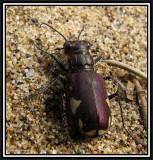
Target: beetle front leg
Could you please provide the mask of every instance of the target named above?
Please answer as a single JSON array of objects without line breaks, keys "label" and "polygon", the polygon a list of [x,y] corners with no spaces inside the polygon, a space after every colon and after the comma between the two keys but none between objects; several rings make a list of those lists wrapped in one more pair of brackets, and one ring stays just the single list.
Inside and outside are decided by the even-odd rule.
[{"label": "beetle front leg", "polygon": [[58,65],[63,71],[68,72],[68,70],[60,60],[58,60],[58,58],[52,54],[50,54],[53,59],[55,60]]},{"label": "beetle front leg", "polygon": [[58,58],[54,55],[52,54],[54,53],[51,54],[46,51],[44,51],[39,47],[35,44],[33,40],[30,41],[33,42],[33,43],[37,49],[41,50],[43,53],[47,53],[48,54],[55,60],[58,65],[63,71],[68,72],[68,70],[60,60],[58,60]]},{"label": "beetle front leg", "polygon": [[95,60],[94,58],[94,64],[95,64],[102,59],[102,56],[98,56]]},{"label": "beetle front leg", "polygon": [[49,78],[49,82],[48,80],[47,84],[43,85],[42,87],[38,89],[38,92],[34,94],[29,94],[31,95],[27,96],[23,99],[21,99],[17,104],[13,105],[16,106],[22,103],[23,102],[29,101],[29,100],[37,97],[42,93],[43,93],[52,85],[61,77],[59,76],[53,79],[51,78]]}]

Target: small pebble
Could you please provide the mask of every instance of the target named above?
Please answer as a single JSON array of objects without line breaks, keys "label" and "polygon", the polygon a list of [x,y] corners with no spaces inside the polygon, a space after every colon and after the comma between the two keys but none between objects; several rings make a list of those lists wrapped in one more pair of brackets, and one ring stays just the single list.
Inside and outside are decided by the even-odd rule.
[{"label": "small pebble", "polygon": [[38,19],[34,18],[31,19],[33,23],[38,23]]},{"label": "small pebble", "polygon": [[26,72],[26,77],[29,77],[33,75],[34,73],[34,69],[29,69],[27,73]]},{"label": "small pebble", "polygon": [[96,150],[92,150],[91,153],[92,154],[98,154],[100,153]]}]

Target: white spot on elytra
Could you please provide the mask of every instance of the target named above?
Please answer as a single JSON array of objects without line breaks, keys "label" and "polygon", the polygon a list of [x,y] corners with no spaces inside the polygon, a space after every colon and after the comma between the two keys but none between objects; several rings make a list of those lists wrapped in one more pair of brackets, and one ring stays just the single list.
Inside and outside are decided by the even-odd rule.
[{"label": "white spot on elytra", "polygon": [[81,100],[76,100],[76,99],[72,97],[71,99],[70,97],[70,106],[73,114],[75,114],[77,109],[79,106],[81,102]]},{"label": "white spot on elytra", "polygon": [[96,134],[96,130],[93,130],[86,132],[82,130],[84,129],[80,128],[80,132],[84,135],[89,136],[94,136]]},{"label": "white spot on elytra", "polygon": [[84,133],[89,136],[94,136],[96,134],[96,130],[91,130],[93,131],[85,132]]},{"label": "white spot on elytra", "polygon": [[80,118],[78,121],[80,129],[82,129],[83,125],[82,120]]},{"label": "white spot on elytra", "polygon": [[69,86],[70,91],[72,91],[72,86]]}]

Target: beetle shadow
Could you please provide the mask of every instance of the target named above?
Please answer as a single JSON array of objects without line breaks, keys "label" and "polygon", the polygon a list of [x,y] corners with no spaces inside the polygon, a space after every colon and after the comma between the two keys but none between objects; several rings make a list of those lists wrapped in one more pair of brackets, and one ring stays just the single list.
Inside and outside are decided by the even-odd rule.
[{"label": "beetle shadow", "polygon": [[53,89],[49,90],[51,89],[47,90],[46,92],[48,95],[52,94],[52,96],[48,97],[45,101],[45,107],[46,117],[47,121],[50,121],[50,119],[54,119],[52,120],[57,123],[57,122],[61,123],[62,121],[62,96],[64,93],[60,90],[51,90]]}]

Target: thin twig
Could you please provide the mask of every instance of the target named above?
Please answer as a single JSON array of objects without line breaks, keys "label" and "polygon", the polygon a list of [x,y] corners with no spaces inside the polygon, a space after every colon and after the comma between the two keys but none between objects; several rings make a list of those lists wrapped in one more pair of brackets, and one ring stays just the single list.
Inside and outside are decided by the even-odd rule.
[{"label": "thin twig", "polygon": [[118,67],[126,70],[142,78],[146,81],[147,81],[147,75],[139,70],[135,68],[124,63],[112,60],[103,60],[100,62],[105,62],[109,65]]},{"label": "thin twig", "polygon": [[[144,127],[147,132],[147,103],[145,98],[144,95],[143,95],[139,92],[138,93],[138,95],[141,101],[142,106],[141,104],[140,107],[140,115],[144,122]],[[143,91],[142,90],[142,88],[138,80],[132,77],[132,81],[135,83],[136,89],[137,91]]]}]

